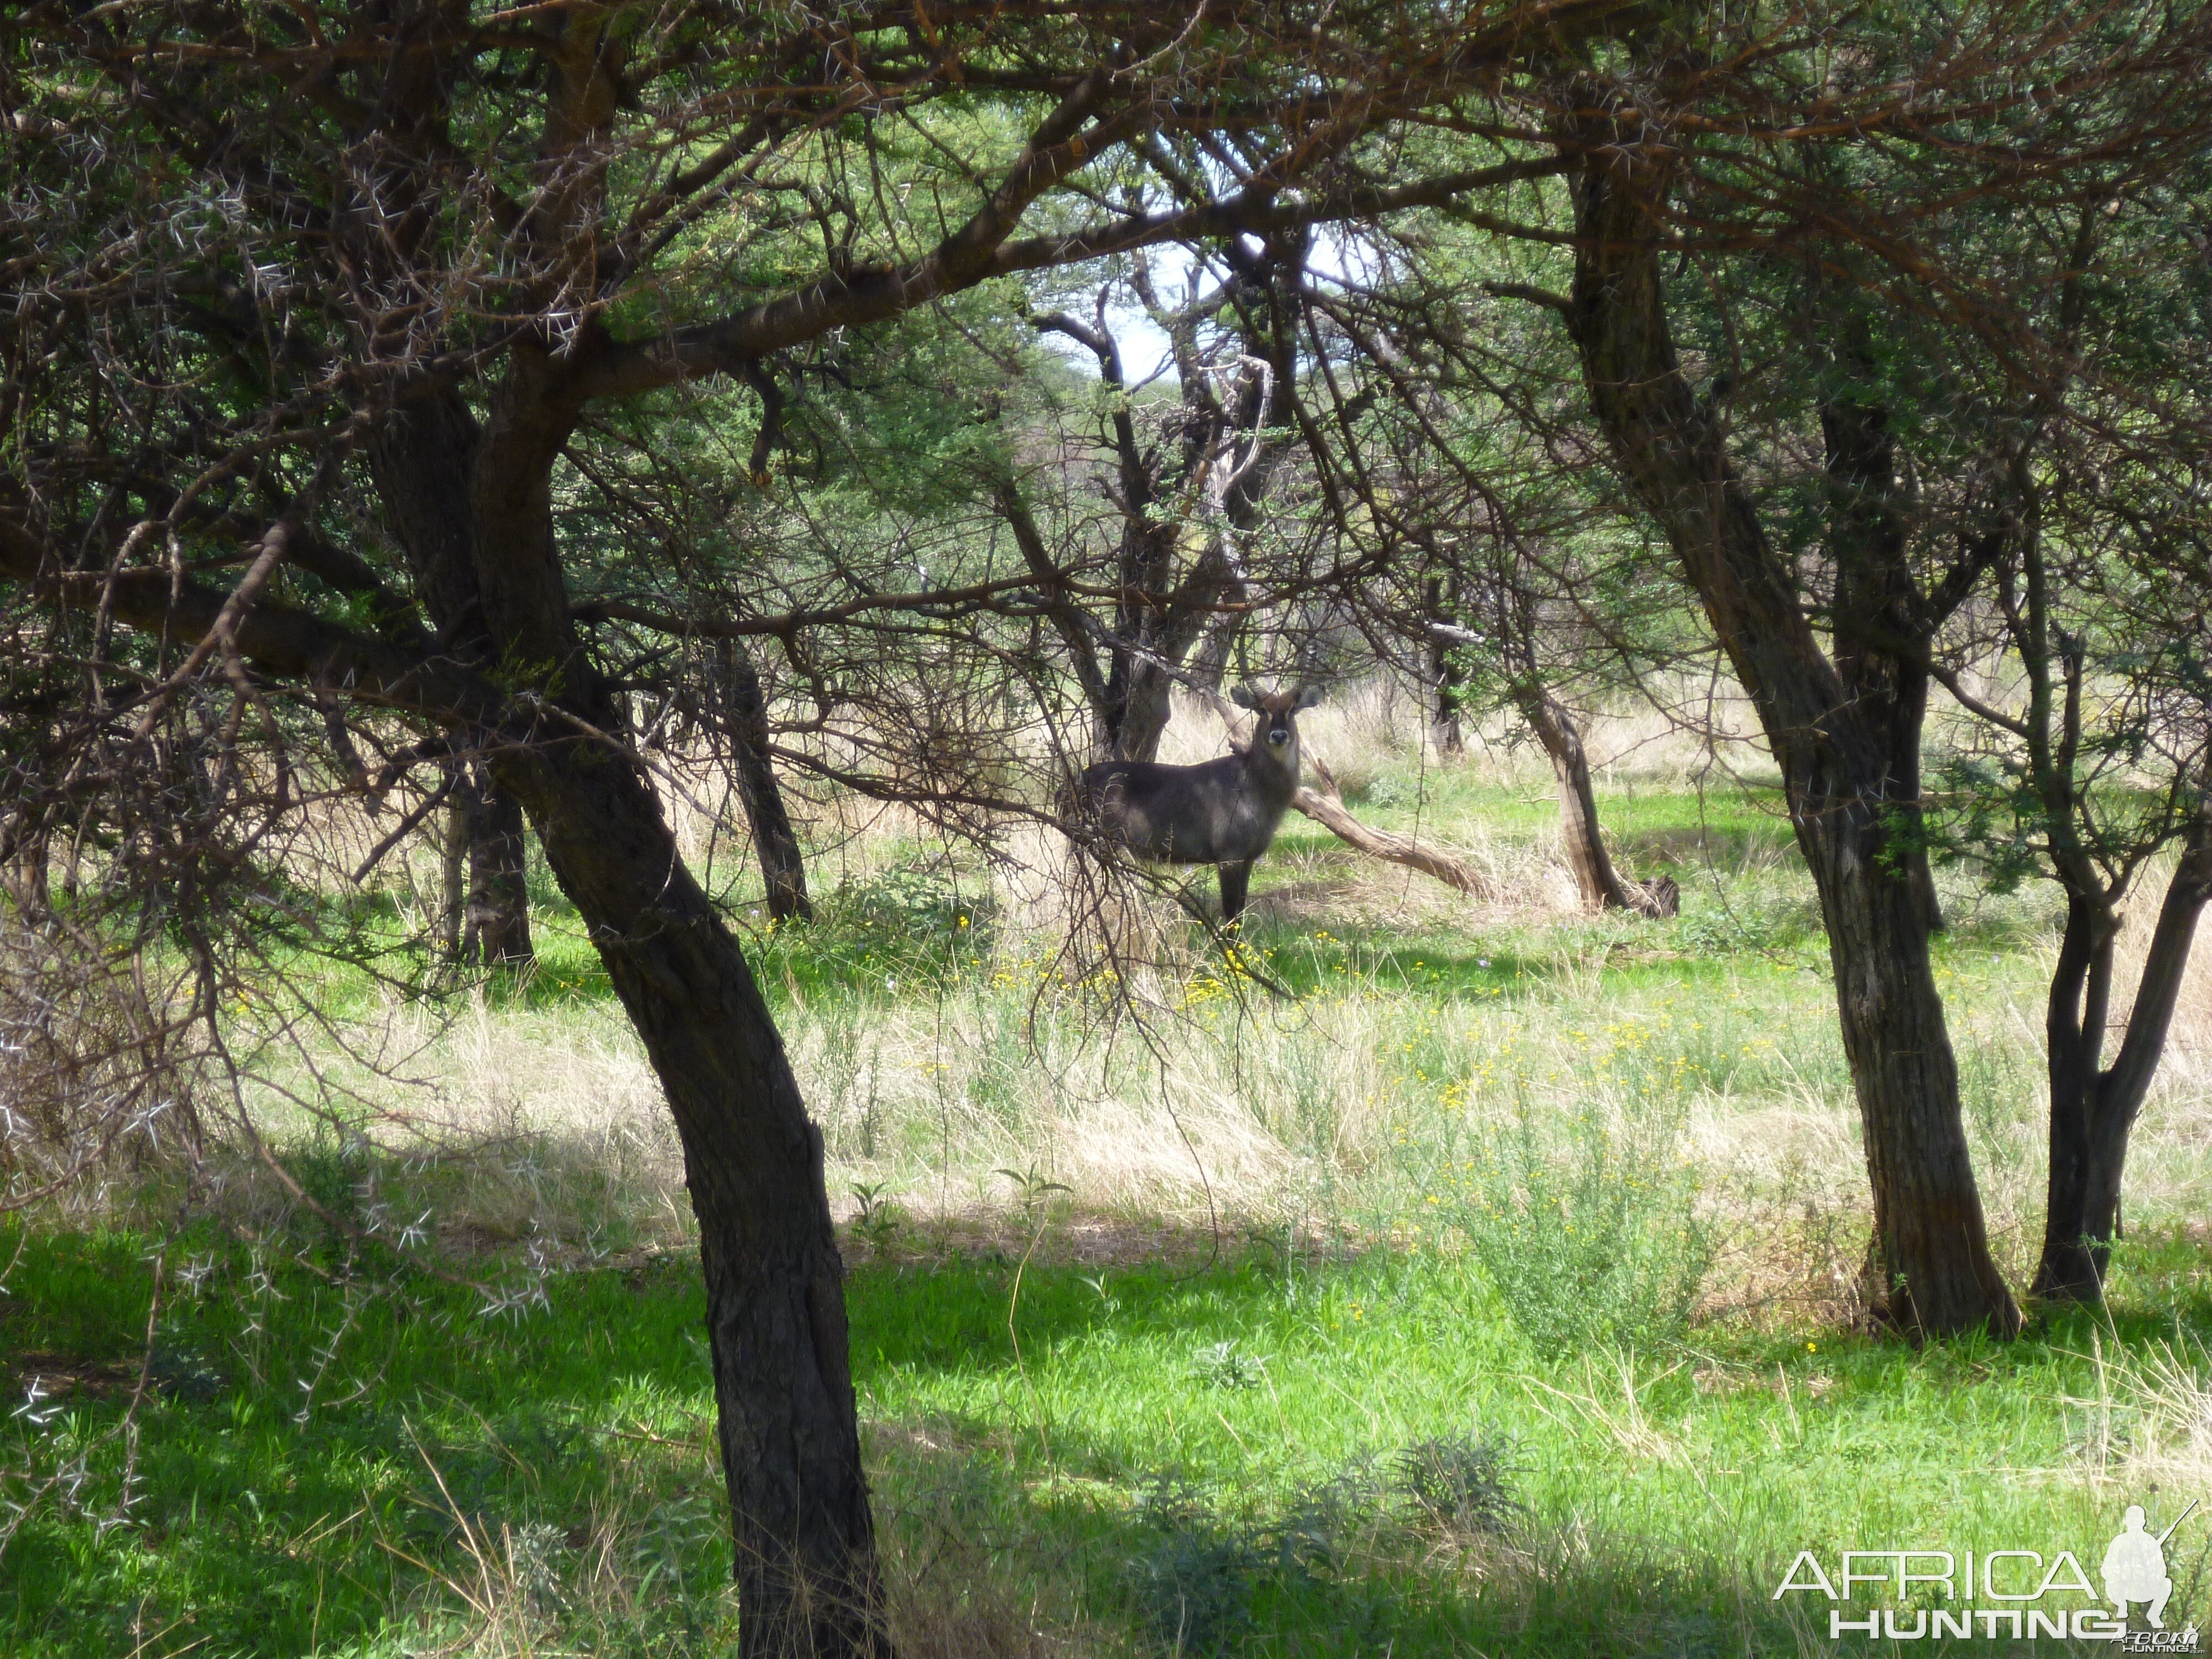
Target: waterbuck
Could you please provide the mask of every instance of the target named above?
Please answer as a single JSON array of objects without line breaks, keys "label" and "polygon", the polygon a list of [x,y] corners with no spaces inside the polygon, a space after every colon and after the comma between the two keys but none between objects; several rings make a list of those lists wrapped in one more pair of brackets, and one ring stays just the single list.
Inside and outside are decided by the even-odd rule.
[{"label": "waterbuck", "polygon": [[1082,811],[1104,838],[1145,859],[1175,864],[1217,866],[1224,922],[1235,922],[1244,905],[1252,866],[1267,850],[1301,782],[1297,714],[1319,702],[1318,688],[1258,696],[1241,686],[1231,693],[1234,701],[1261,716],[1249,745],[1210,762],[1185,766],[1121,760],[1095,763],[1082,773],[1078,793]]}]

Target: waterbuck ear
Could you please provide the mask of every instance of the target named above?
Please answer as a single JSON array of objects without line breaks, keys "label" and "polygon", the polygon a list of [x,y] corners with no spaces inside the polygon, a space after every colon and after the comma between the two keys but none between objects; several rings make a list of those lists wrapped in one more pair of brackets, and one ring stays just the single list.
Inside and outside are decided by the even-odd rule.
[{"label": "waterbuck ear", "polygon": [[1259,701],[1249,686],[1240,685],[1232,689],[1230,694],[1231,701],[1239,706],[1249,709],[1257,708]]},{"label": "waterbuck ear", "polygon": [[1316,706],[1322,701],[1322,689],[1316,685],[1307,685],[1299,690],[1291,712],[1298,712]]}]

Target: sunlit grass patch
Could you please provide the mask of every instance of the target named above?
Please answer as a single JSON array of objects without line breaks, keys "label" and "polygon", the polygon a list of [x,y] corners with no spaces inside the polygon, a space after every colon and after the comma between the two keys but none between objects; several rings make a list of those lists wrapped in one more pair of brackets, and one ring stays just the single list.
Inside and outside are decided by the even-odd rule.
[{"label": "sunlit grass patch", "polygon": [[[1266,863],[1233,959],[1167,906],[1148,919],[1160,948],[1118,1012],[1065,970],[1046,906],[887,830],[817,881],[816,924],[768,927],[738,876],[721,884],[823,1135],[848,1267],[854,1370],[902,1650],[917,1655],[1769,1652],[1827,1643],[1770,1592],[1794,1551],[1897,1541],[2101,1549],[2123,1491],[2195,1479],[2212,1289],[2201,1231],[2209,999],[2185,998],[2173,1064],[2141,1124],[2109,1319],[2047,1316],[2021,1342],[1904,1347],[1856,1330],[1866,1179],[1815,906],[1777,818],[1662,778],[1620,776],[1601,804],[1630,858],[1682,881],[1683,914],[1663,923],[1567,913],[1557,899],[1546,784],[1376,750],[1363,814],[1477,853],[1517,884],[1510,902],[1474,902],[1297,831]],[[0,1300],[12,1401],[0,1441],[17,1471],[84,1470],[41,1498],[4,1553],[0,1649],[32,1654],[679,1654],[723,1651],[734,1627],[701,1297],[679,1156],[650,1071],[571,915],[540,890],[538,967],[432,1003],[340,963],[317,981],[359,1054],[311,1057],[354,1101],[320,1123],[271,1111],[273,1144],[334,1228],[227,1150],[197,1188],[113,1189],[108,1231],[30,1234]],[[2032,1261],[2041,1199],[2040,1010],[2049,920],[2027,897],[1979,902],[1951,875],[1936,954],[1980,1183],[2009,1270]],[[122,1429],[143,1372],[135,1464]],[[148,1348],[154,1258],[168,1278]]]},{"label": "sunlit grass patch", "polygon": [[[1661,1653],[1686,1630],[1786,1639],[1766,1593],[1796,1547],[1838,1548],[1878,1536],[1943,1548],[1967,1537],[2082,1549],[2108,1534],[2115,1495],[2197,1467],[2212,1286],[2179,1235],[2134,1247],[2156,1307],[2118,1306],[2113,1327],[2065,1320],[2013,1345],[1966,1342],[1917,1351],[1819,1324],[1700,1327],[1625,1348],[1534,1340],[1474,1254],[1333,1246],[1292,1233],[1188,1240],[1170,1263],[1031,1260],[1014,1295],[1016,1258],[1000,1251],[854,1261],[851,1285],[855,1374],[902,1616],[940,1634],[1043,1631],[1036,1650],[1158,1650],[1164,1618],[1191,1617],[1233,1652],[1370,1652],[1376,1644],[1568,1652],[1577,1640]],[[80,1492],[40,1508],[9,1547],[11,1653],[386,1653],[449,1642],[469,1652],[714,1652],[732,1618],[696,1267],[681,1259],[552,1276],[545,1307],[488,1322],[465,1289],[406,1275],[349,1291],[317,1246],[269,1258],[203,1237],[171,1247],[198,1275],[158,1319],[162,1376],[140,1409],[135,1503],[113,1527],[125,1452],[115,1437],[146,1322],[149,1237],[120,1234],[26,1243],[9,1282],[10,1363],[111,1379],[49,1395],[60,1411],[10,1419],[16,1451],[81,1444],[94,1454]]]}]

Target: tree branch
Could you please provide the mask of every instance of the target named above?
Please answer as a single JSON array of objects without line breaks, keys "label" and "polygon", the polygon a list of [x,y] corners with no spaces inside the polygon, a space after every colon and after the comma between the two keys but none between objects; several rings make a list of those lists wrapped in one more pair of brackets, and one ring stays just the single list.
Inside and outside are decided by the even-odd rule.
[{"label": "tree branch", "polygon": [[[509,699],[501,689],[448,659],[428,658],[360,635],[293,606],[264,599],[235,618],[233,639],[239,655],[264,672],[427,716],[443,723],[497,726],[509,719]],[[115,573],[64,571],[40,540],[11,514],[0,512],[0,576],[73,609],[96,612],[106,597],[112,617],[140,632],[172,637],[204,637],[214,633],[230,597],[195,581],[175,582],[167,570],[134,569]]]},{"label": "tree branch", "polygon": [[1006,241],[1022,207],[1143,125],[1134,111],[1123,112],[1044,154],[1027,152],[988,205],[928,255],[903,265],[877,264],[836,276],[716,321],[643,340],[614,343],[576,387],[582,398],[627,395],[707,374],[738,372],[744,362],[838,329],[874,323],[993,277],[1064,265],[1166,243],[1215,239],[1240,233],[1267,235],[1328,222],[1443,204],[1468,191],[1560,173],[1573,164],[1558,154],[1531,158],[1393,188],[1369,186],[1295,201],[1283,200],[1274,182],[1201,207],[1139,216],[1053,236]]}]

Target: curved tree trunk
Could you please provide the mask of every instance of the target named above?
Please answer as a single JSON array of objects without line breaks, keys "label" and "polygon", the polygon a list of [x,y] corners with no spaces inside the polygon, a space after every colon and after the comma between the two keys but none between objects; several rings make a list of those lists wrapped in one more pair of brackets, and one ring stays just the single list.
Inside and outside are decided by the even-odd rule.
[{"label": "curved tree trunk", "polygon": [[[1861,1113],[1872,1195],[1883,1312],[1902,1326],[1933,1333],[2018,1330],[2021,1314],[1992,1259],[1963,1127],[1955,1065],[1929,955],[1929,915],[1911,868],[1924,860],[1917,831],[1918,749],[1925,681],[1911,656],[1882,648],[1896,629],[1900,567],[1879,523],[1841,523],[1831,543],[1838,562],[1836,662],[1820,651],[1789,568],[1769,544],[1750,496],[1735,478],[1718,424],[1693,396],[1679,365],[1664,306],[1656,202],[1664,176],[1607,131],[1574,135],[1588,161],[1577,180],[1577,271],[1566,320],[1578,348],[1590,404],[1632,488],[1663,529],[1741,682],[1753,698],[1783,775],[1793,826],[1816,884],[1828,935],[1841,1027]],[[1831,470],[1869,520],[1887,511],[1886,441],[1855,455],[1831,437]]]},{"label": "curved tree trunk", "polygon": [[[1166,323],[1183,381],[1183,407],[1171,459],[1141,443],[1126,404],[1111,416],[1109,442],[1118,466],[1111,496],[1121,515],[1115,612],[1101,674],[1082,620],[1060,598],[1052,614],[1091,702],[1102,758],[1153,760],[1171,715],[1171,689],[1179,678],[1218,685],[1243,619],[1245,572],[1235,538],[1254,530],[1272,471],[1287,446],[1282,434],[1294,418],[1298,307],[1289,301],[1304,250],[1271,245],[1264,253],[1232,252],[1231,260],[1262,303],[1240,311],[1249,361],[1266,367],[1224,403],[1197,354],[1195,312],[1178,312]],[[1038,325],[1069,336],[1095,352],[1104,384],[1118,391],[1124,385],[1119,349],[1109,333],[1061,313]],[[1018,492],[1007,484],[1000,489],[1001,510],[1048,592],[1060,586]],[[1176,498],[1194,484],[1204,497],[1204,523],[1191,521]],[[1157,315],[1160,311],[1140,266],[1134,281]],[[1183,672],[1194,650],[1200,655],[1194,676]]]},{"label": "curved tree trunk", "polygon": [[1248,617],[1242,611],[1218,614],[1206,623],[1197,647],[1193,655],[1189,679],[1192,685],[1207,693],[1219,693],[1227,683],[1239,638]]},{"label": "curved tree trunk", "polygon": [[[739,947],[686,867],[641,763],[554,716],[536,743],[499,749],[498,775],[526,805],[556,878],[580,912],[661,1083],[684,1148],[689,1189],[699,1223],[723,1469],[731,1502],[744,1656],[834,1656],[889,1652],[850,1372],[842,1267],[826,1195],[820,1134],[808,1117],[780,1036]],[[600,733],[619,729],[613,699],[575,637],[552,531],[550,473],[576,416],[557,366],[520,349],[477,455],[470,505],[486,623],[500,661],[534,664],[543,696]]]},{"label": "curved tree trunk", "polygon": [[701,1242],[724,1475],[729,1491],[744,1656],[876,1656],[888,1652],[848,1362],[842,1267],[826,1197],[820,1147],[781,1041],[740,949],[684,865],[642,763],[604,735],[624,730],[615,694],[600,680],[574,631],[552,522],[550,474],[580,405],[563,397],[562,371],[541,353],[523,346],[483,428],[448,399],[412,411],[374,451],[375,474],[414,556],[423,558],[422,588],[458,657],[518,665],[544,711],[533,734],[505,733],[485,750],[498,796],[526,811],[555,879],[579,912],[661,1084],[680,1138]]},{"label": "curved tree trunk", "polygon": [[726,732],[732,744],[740,792],[762,869],[769,914],[773,919],[811,921],[813,914],[807,890],[803,854],[793,827],[769,753],[769,737],[765,702],[758,673],[743,647],[735,641],[722,641],[718,660],[724,688]]},{"label": "curved tree trunk", "polygon": [[1652,919],[1674,915],[1679,909],[1679,888],[1669,878],[1632,885],[1620,880],[1601,836],[1592,781],[1584,748],[1572,715],[1560,702],[1539,688],[1516,692],[1516,706],[1553,763],[1560,797],[1562,846],[1587,910],[1627,909]]},{"label": "curved tree trunk", "polygon": [[731,1498],[744,1656],[884,1654],[873,1534],[848,1364],[842,1268],[825,1194],[821,1135],[810,1121],[775,1025],[739,948],[681,861],[653,792],[627,757],[580,743],[543,749],[505,769],[529,810],[556,878],[588,925],[612,982],[662,1084],[684,1146],[687,1184],[700,1230],[723,1473]]},{"label": "curved tree trunk", "polygon": [[276,600],[238,611],[233,598],[161,570],[76,577],[34,537],[0,513],[0,569],[83,610],[103,606],[131,628],[171,637],[205,637],[222,623],[246,659],[299,684],[341,684],[389,705],[430,714],[457,732],[495,732],[493,764],[540,835],[552,872],[579,912],[662,1085],[682,1145],[701,1243],[724,1474],[729,1492],[745,1659],[882,1659],[890,1653],[849,1366],[842,1276],[824,1185],[820,1139],[806,1113],[780,1037],[739,947],[687,868],[641,761],[603,735],[619,726],[613,697],[575,639],[551,536],[550,476],[575,412],[559,400],[559,380],[526,359],[505,391],[506,419],[489,430],[469,503],[489,632],[501,663],[529,665],[524,697],[454,663],[362,635]]},{"label": "curved tree trunk", "polygon": [[1332,779],[1316,762],[1311,767],[1320,779],[1320,786],[1303,783],[1292,798],[1291,806],[1317,822],[1349,845],[1369,856],[1405,865],[1464,893],[1489,896],[1493,886],[1467,862],[1411,837],[1363,824],[1346,810]]},{"label": "curved tree trunk", "polygon": [[[479,667],[491,659],[471,543],[470,475],[480,438],[476,420],[458,394],[446,390],[395,409],[367,447],[373,477],[425,611],[444,645],[460,660]],[[459,961],[485,967],[521,968],[533,960],[526,876],[527,845],[522,806],[506,794],[491,769],[463,759],[467,774],[456,790],[466,846],[467,892],[455,955]]]}]

